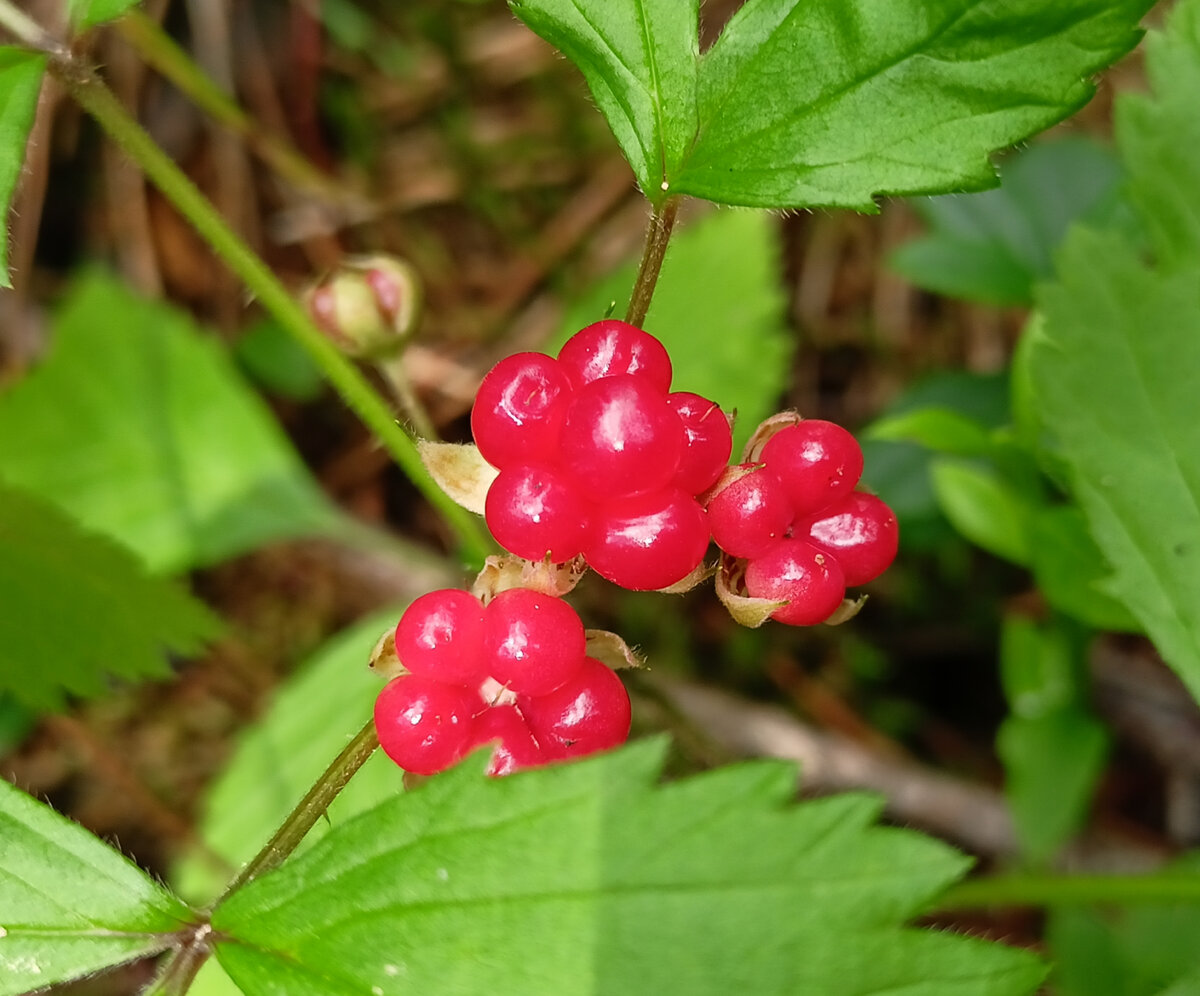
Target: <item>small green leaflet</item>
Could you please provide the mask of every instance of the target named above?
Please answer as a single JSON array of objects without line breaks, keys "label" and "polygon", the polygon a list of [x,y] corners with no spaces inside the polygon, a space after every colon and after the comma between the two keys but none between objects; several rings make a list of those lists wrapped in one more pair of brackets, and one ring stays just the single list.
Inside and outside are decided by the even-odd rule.
[{"label": "small green leaflet", "polygon": [[37,497],[0,484],[0,660],[0,688],[33,709],[61,708],[65,694],[94,695],[104,691],[108,674],[130,679],[167,675],[166,652],[193,653],[220,630],[220,621],[176,583],[150,576],[133,554],[106,538],[85,532],[57,509]]},{"label": "small green leaflet", "polygon": [[69,12],[72,23],[78,28],[88,28],[117,18],[131,8],[137,5],[138,0],[69,0]]},{"label": "small green leaflet", "polygon": [[191,912],[124,857],[84,829],[0,779],[0,996],[15,996],[168,949],[191,919]]},{"label": "small green leaflet", "polygon": [[1033,955],[974,940],[901,926],[965,869],[966,860],[944,845],[904,830],[876,828],[877,800],[848,795],[794,805],[795,770],[771,761],[741,765],[657,787],[665,746],[659,739],[588,760],[496,779],[484,779],[479,757],[331,831],[313,848],[229,897],[213,914],[220,963],[249,996],[286,991],[290,996],[511,993],[527,996],[721,994],[742,991],[751,977],[756,996],[809,992],[829,995],[911,991],[933,996],[1029,994],[1045,973]]},{"label": "small green leaflet", "polygon": [[[236,869],[253,857],[347,742],[371,718],[374,700],[385,681],[366,666],[372,648],[387,627],[394,628],[403,609],[398,608],[374,614],[323,645],[281,689],[266,715],[243,736],[229,765],[208,792],[199,831],[205,845]],[[304,847],[353,815],[403,791],[402,771],[380,751],[357,773],[305,840]],[[180,863],[171,879],[182,895],[195,901],[210,902],[228,881],[228,870],[217,869],[200,853]]]},{"label": "small green leaflet", "polygon": [[23,165],[28,137],[33,124],[46,60],[45,56],[15,47],[0,46],[0,288],[12,287],[8,258],[7,218]]},{"label": "small green leaflet", "polygon": [[996,185],[988,156],[1066,117],[1089,99],[1094,87],[1085,79],[1136,45],[1138,20],[1153,4],[1144,0],[891,0],[887,3],[837,0],[747,0],[706,53],[698,56],[695,2],[662,0],[509,0],[514,13],[578,64],[647,197],[657,204],[670,194],[689,194],[725,203],[774,208],[825,206],[874,210],[875,195],[952,192]]},{"label": "small green leaflet", "polygon": [[[785,305],[778,278],[778,238],[775,220],[758,212],[719,211],[676,230],[644,326],[665,344],[674,362],[673,390],[694,392],[717,402],[728,413],[736,412],[734,458],[759,421],[775,411],[788,381],[794,338],[786,326]],[[624,302],[633,283],[636,266],[632,261],[598,283],[568,308],[554,351],[577,330],[602,318],[614,299]]]},{"label": "small green leaflet", "polygon": [[137,552],[154,572],[169,572],[212,563],[273,540],[335,530],[338,520],[261,400],[246,385],[219,344],[202,335],[185,314],[165,304],[142,299],[110,277],[94,273],[79,280],[54,318],[51,351],[36,369],[0,397],[0,477],[53,501],[88,528],[120,540]]},{"label": "small green leaflet", "polygon": [[1127,607],[1195,696],[1200,698],[1200,432],[1195,389],[1200,370],[1200,243],[1187,220],[1196,209],[1190,193],[1200,186],[1200,157],[1183,142],[1194,124],[1192,81],[1200,77],[1200,1],[1185,0],[1175,8],[1164,34],[1152,37],[1146,63],[1155,88],[1152,96],[1119,101],[1118,150],[1130,165],[1128,191],[1158,257],[1155,266],[1117,235],[1076,229],[1059,255],[1059,280],[1038,294],[1044,322],[1034,325],[1027,360],[1034,404],[1052,451],[1065,464],[1070,489],[1086,515],[1091,534],[1113,573],[1101,587]]}]

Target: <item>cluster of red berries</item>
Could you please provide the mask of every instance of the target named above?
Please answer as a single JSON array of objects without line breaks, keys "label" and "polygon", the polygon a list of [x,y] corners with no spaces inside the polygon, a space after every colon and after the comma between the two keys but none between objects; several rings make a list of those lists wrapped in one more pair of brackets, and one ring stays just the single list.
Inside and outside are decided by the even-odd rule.
[{"label": "cluster of red berries", "polygon": [[898,544],[898,525],[892,510],[876,496],[855,491],[863,469],[863,454],[855,438],[841,426],[823,420],[802,420],[778,430],[764,442],[758,461],[734,467],[708,504],[709,522],[715,542],[729,557],[744,560],[744,582],[748,596],[786,602],[771,617],[790,625],[810,625],[826,621],[841,605],[847,587],[863,584],[881,574],[894,559]]},{"label": "cluster of red berries", "polygon": [[661,589],[679,582],[701,564],[710,540],[707,516],[695,497],[710,488],[725,468],[732,446],[730,422],[717,404],[692,393],[670,393],[672,366],[665,348],[655,337],[621,320],[604,320],[586,327],[571,338],[556,357],[524,352],[505,358],[489,372],[478,391],[471,418],[474,439],[482,457],[499,471],[486,496],[485,516],[493,536],[508,551],[527,560],[565,562],[581,554],[592,569],[620,586],[637,590]]},{"label": "cluster of red berries", "polygon": [[495,744],[488,772],[497,775],[614,747],[626,741],[630,724],[630,702],[620,678],[607,665],[587,656],[585,631],[577,613],[563,600],[521,587],[499,592],[486,606],[465,590],[436,590],[415,600],[401,617],[394,636],[397,655],[406,672],[387,683],[375,702],[374,719],[382,749],[402,768],[415,774],[432,774],[451,766],[476,747]]}]

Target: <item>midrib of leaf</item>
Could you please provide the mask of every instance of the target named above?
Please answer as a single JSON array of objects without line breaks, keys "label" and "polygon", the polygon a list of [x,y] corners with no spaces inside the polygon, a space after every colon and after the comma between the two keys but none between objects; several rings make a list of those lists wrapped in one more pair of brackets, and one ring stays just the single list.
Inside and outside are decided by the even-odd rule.
[{"label": "midrib of leaf", "polygon": [[[721,151],[731,144],[740,145],[787,124],[799,122],[821,110],[840,97],[870,82],[882,74],[895,68],[912,57],[925,54],[924,49],[943,36],[985,0],[976,1],[962,10],[950,20],[940,26],[931,34],[914,42],[912,46],[868,69],[865,74],[850,78],[833,90],[823,94],[815,101],[798,107],[788,115],[773,120],[750,132],[737,135],[724,145],[712,146],[713,151]],[[753,60],[749,60],[746,67],[776,41],[781,30],[788,24],[799,9],[796,5],[771,33],[770,38],[762,43]],[[795,164],[783,164],[765,172],[774,172],[795,169]],[[731,85],[722,101],[722,106],[737,88]],[[813,167],[827,164],[805,164]],[[865,153],[863,158],[874,153]],[[737,79],[743,75],[739,71]]]},{"label": "midrib of leaf", "polygon": [[645,9],[645,0],[636,0],[636,7],[638,12],[643,44],[647,53],[653,92],[648,92],[654,106],[657,128],[660,171],[660,181],[667,181],[666,156],[666,133],[663,116],[663,104],[656,51],[651,42]]}]

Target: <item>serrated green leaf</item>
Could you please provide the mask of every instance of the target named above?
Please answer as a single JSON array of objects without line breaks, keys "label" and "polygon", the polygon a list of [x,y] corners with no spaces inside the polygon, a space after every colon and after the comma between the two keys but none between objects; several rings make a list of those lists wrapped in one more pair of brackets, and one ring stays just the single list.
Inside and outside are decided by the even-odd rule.
[{"label": "serrated green leaf", "polygon": [[[778,274],[778,238],[774,220],[758,212],[728,211],[713,214],[679,229],[665,261],[644,326],[665,344],[675,365],[672,390],[693,392],[718,402],[726,412],[736,411],[734,457],[759,421],[775,411],[788,381],[794,341],[787,328]],[[637,265],[631,262],[613,272],[570,306],[552,352],[581,328],[604,317],[612,301],[626,302],[633,284]]]},{"label": "serrated green leaf", "polygon": [[911,201],[930,229],[928,234],[899,248],[888,260],[895,270],[922,288],[953,297],[997,305],[1031,305],[1034,282],[1052,275],[1052,255],[1073,222],[1111,209],[1121,169],[1113,152],[1088,138],[1074,137],[1041,143],[1006,159],[1001,167],[1002,184],[998,189],[969,195],[953,195]]},{"label": "serrated green leaf", "polygon": [[898,0],[884,4],[748,0],[695,68],[695,4],[659,0],[509,0],[516,14],[579,65],[647,196],[656,203],[672,193],[689,194],[725,203],[764,207],[844,206],[873,211],[876,194],[947,192],[995,185],[988,153],[1012,144],[1071,114],[1093,94],[1086,78],[1135,45],[1137,24],[1152,0],[1064,0],[1049,7],[1041,0]]},{"label": "serrated green leaf", "polygon": [[38,368],[0,397],[0,477],[50,499],[88,528],[113,537],[135,550],[152,570],[166,572],[212,563],[270,541],[336,529],[337,518],[259,398],[249,391],[218,344],[201,336],[187,315],[165,304],[142,299],[111,278],[93,273],[78,282],[55,317],[51,352]]},{"label": "serrated green leaf", "polygon": [[1005,794],[1010,804],[1024,855],[1035,863],[1046,862],[1083,825],[1092,795],[1107,758],[1108,740],[1105,728],[1088,710],[1080,676],[1084,669],[1082,640],[1062,622],[1040,625],[1017,616],[1005,620],[1001,641],[1001,675],[1011,714],[1003,723],[997,737],[997,750],[1006,770]]},{"label": "serrated green leaf", "polygon": [[943,512],[958,532],[973,543],[993,554],[1022,566],[1028,566],[1031,559],[1029,536],[1030,521],[1037,507],[1017,488],[991,467],[953,458],[943,458],[934,461],[931,468],[934,490]]},{"label": "serrated green leaf", "polygon": [[697,130],[696,90],[699,0],[606,0],[581,4],[574,0],[509,0],[512,11],[533,30],[560,48],[580,69],[647,196],[659,199],[664,181],[675,174]]},{"label": "serrated green leaf", "polygon": [[94,695],[105,689],[108,675],[131,679],[167,674],[166,653],[194,653],[221,629],[219,619],[175,583],[149,576],[134,555],[108,539],[85,532],[53,506],[36,497],[0,484],[0,661],[0,691],[6,690],[32,709],[61,708],[65,694]]},{"label": "serrated green leaf", "polygon": [[[1200,951],[1194,941],[1200,934],[1200,905],[1180,902],[1096,910],[1071,907],[1052,910],[1046,935],[1055,960],[1055,992],[1060,996],[1185,996],[1196,993],[1195,983],[1200,977]],[[1200,871],[1200,854],[1194,852],[1172,863],[1170,870],[1194,878]]]},{"label": "serrated green leaf", "polygon": [[[280,690],[268,711],[242,738],[229,765],[208,792],[199,828],[200,840],[232,868],[238,868],[253,857],[337,754],[371,717],[375,697],[385,682],[366,666],[372,649],[384,629],[397,624],[402,608],[375,613],[323,645]],[[304,848],[351,817],[404,790],[401,771],[380,752],[362,767],[304,841]],[[171,880],[182,895],[197,902],[211,901],[231,877],[202,854],[193,854],[179,864]]]},{"label": "serrated green leaf", "polygon": [[78,28],[87,28],[116,19],[129,9],[137,5],[140,0],[69,0],[68,7],[71,22]]},{"label": "serrated green leaf", "polygon": [[80,827],[8,783],[0,779],[0,996],[14,996],[168,949],[189,920],[190,911],[123,856]]},{"label": "serrated green leaf", "polygon": [[899,926],[966,866],[964,859],[943,845],[913,833],[870,826],[879,804],[863,797],[843,796],[792,806],[795,770],[778,762],[742,765],[656,788],[664,745],[643,743],[602,757],[498,779],[483,779],[478,757],[335,830],[304,855],[232,895],[214,914],[218,958],[250,996],[285,991],[294,996],[503,993],[539,994],[723,994],[752,988],[756,994],[897,992],[998,994],[1031,992],[1043,971],[1029,954]]},{"label": "serrated green leaf", "polygon": [[9,211],[24,162],[28,136],[33,124],[42,80],[46,64],[46,56],[15,47],[0,46],[0,288],[12,287],[8,259],[8,239],[7,222]]},{"label": "serrated green leaf", "polygon": [[1166,276],[1146,268],[1119,238],[1079,230],[1069,240],[1059,259],[1060,283],[1044,288],[1039,300],[1046,320],[1031,348],[1030,362],[1040,417],[1054,435],[1057,452],[1069,469],[1071,491],[1087,516],[1092,537],[1113,571],[1102,590],[1123,602],[1196,697],[1200,694],[1200,421],[1196,418],[1195,380],[1200,371],[1200,262]]}]

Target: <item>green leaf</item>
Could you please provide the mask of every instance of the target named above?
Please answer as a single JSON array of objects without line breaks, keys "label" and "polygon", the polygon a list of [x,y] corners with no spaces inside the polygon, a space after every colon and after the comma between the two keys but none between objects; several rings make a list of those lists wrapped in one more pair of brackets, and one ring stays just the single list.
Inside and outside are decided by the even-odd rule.
[{"label": "green leaf", "polygon": [[913,441],[937,452],[965,456],[978,456],[986,454],[992,447],[991,433],[977,421],[952,410],[940,408],[923,408],[884,417],[871,425],[864,434],[867,438],[894,441]]},{"label": "green leaf", "polygon": [[1005,789],[1023,851],[1035,863],[1046,862],[1084,824],[1090,800],[1107,758],[1108,738],[1104,726],[1089,713],[1079,679],[1083,668],[1083,647],[1066,625],[1052,623],[1040,626],[1020,617],[1006,619],[1001,640],[1001,673],[1011,712],[998,733],[997,749],[1007,774]]},{"label": "green leaf", "polygon": [[[1046,935],[1056,962],[1054,991],[1060,996],[1168,996],[1186,996],[1197,992],[1196,982],[1200,980],[1200,952],[1194,940],[1200,935],[1200,905],[1180,902],[1098,910],[1069,907],[1052,911]],[[1181,875],[1195,877],[1200,870],[1200,854],[1192,853],[1172,863],[1171,869]]]},{"label": "green leaf", "polygon": [[32,709],[61,708],[65,694],[94,695],[104,690],[108,674],[133,679],[167,674],[166,652],[192,654],[220,630],[219,620],[175,583],[149,576],[134,555],[107,539],[83,531],[60,511],[40,499],[0,484],[0,629],[0,686]]},{"label": "green leaf", "polygon": [[[728,211],[713,214],[677,230],[660,277],[644,326],[664,343],[674,360],[673,390],[694,392],[718,402],[727,413],[737,411],[734,456],[758,423],[779,408],[779,400],[789,380],[794,341],[786,326],[785,305],[778,277],[778,236],[774,220],[758,212]],[[607,277],[569,307],[553,352],[577,330],[604,317],[613,301],[627,301],[637,267],[632,261]]]},{"label": "green leaf", "polygon": [[78,281],[54,320],[52,349],[39,368],[0,397],[0,476],[53,501],[86,527],[113,537],[133,548],[153,571],[169,572],[218,561],[270,541],[336,529],[336,517],[259,398],[248,390],[218,343],[201,335],[185,314],[163,303],[143,300],[109,277],[93,274]]},{"label": "green leaf", "polygon": [[1200,5],[1180,2],[1173,11],[1167,32],[1154,32],[1146,42],[1146,66],[1153,95],[1125,94],[1119,99],[1115,114],[1117,139],[1123,163],[1129,178],[1128,193],[1145,225],[1160,265],[1190,265],[1200,259],[1200,204],[1196,196],[1196,183],[1200,173],[1200,115],[1196,114],[1195,96],[1200,90]]},{"label": "green leaf", "polygon": [[46,56],[15,47],[0,46],[0,288],[12,287],[8,259],[7,218],[24,162],[28,136],[33,124],[42,80],[47,60]]},{"label": "green leaf", "polygon": [[238,338],[235,348],[235,357],[244,371],[266,389],[296,401],[311,401],[320,396],[325,387],[322,372],[296,340],[271,318],[263,318],[244,331]]},{"label": "green leaf", "polygon": [[958,459],[945,458],[934,461],[931,469],[934,489],[943,512],[958,532],[973,543],[993,554],[1022,566],[1029,566],[1032,554],[1029,537],[1030,520],[1036,508],[1029,498],[992,467]]},{"label": "green leaf", "polygon": [[509,0],[513,12],[533,30],[563,51],[580,69],[647,197],[661,200],[664,183],[675,175],[698,130],[697,106],[698,0],[548,0]]},{"label": "green leaf", "polygon": [[755,994],[896,992],[1001,994],[1031,992],[1043,971],[1028,953],[899,926],[965,869],[965,860],[942,844],[906,831],[871,827],[879,803],[862,797],[842,796],[793,806],[795,771],[782,763],[745,764],[656,788],[665,745],[642,744],[587,761],[486,780],[478,757],[333,831],[310,851],[233,895],[214,912],[218,958],[249,996],[285,991],[294,996],[421,993],[622,994],[729,994],[751,983]]},{"label": "green leaf", "polygon": [[1002,185],[998,189],[970,195],[954,195],[911,201],[930,229],[928,234],[900,248],[888,260],[894,269],[921,288],[953,297],[997,305],[1031,305],[1034,282],[1052,275],[1052,256],[1072,222],[1111,210],[1121,171],[1114,153],[1090,139],[1075,137],[1038,144],[1005,160],[1001,168]]},{"label": "green leaf", "polygon": [[165,950],[176,941],[176,933],[189,923],[191,912],[124,857],[79,826],[0,779],[0,996],[14,996]]},{"label": "green leaf", "polygon": [[68,7],[71,22],[81,29],[90,27],[116,19],[129,9],[137,5],[140,0],[69,0]]},{"label": "green leaf", "polygon": [[1195,377],[1200,370],[1200,263],[1168,275],[1147,269],[1119,238],[1079,230],[1069,240],[1060,258],[1060,283],[1045,288],[1040,296],[1045,322],[1033,344],[1030,360],[1039,413],[1068,469],[1072,493],[1087,515],[1091,534],[1113,572],[1102,589],[1125,604],[1196,697],[1200,693],[1200,421],[1196,417]]},{"label": "green leaf", "polygon": [[[322,646],[281,689],[265,716],[244,734],[229,765],[208,792],[198,834],[208,848],[235,869],[252,858],[343,747],[371,717],[375,697],[384,681],[368,670],[367,661],[384,628],[396,626],[402,607],[373,614]],[[402,791],[402,771],[379,752],[353,778],[305,840],[304,848],[354,815]],[[227,869],[214,868],[204,854],[196,853],[179,863],[172,880],[181,895],[198,902],[211,902],[228,880]]]}]

